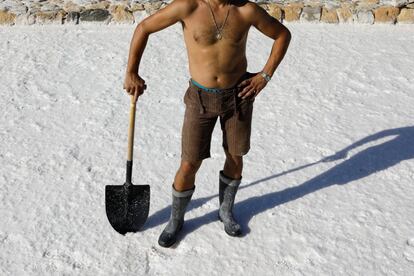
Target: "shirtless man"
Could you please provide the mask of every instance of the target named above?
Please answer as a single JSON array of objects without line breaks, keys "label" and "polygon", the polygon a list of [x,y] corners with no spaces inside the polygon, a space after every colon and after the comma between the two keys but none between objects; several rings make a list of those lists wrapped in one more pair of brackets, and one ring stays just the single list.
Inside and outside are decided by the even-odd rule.
[{"label": "shirtless man", "polygon": [[[250,148],[251,118],[254,99],[266,85],[286,53],[291,37],[289,30],[276,19],[271,16],[262,8],[256,4],[247,0],[173,0],[170,4],[142,20],[135,29],[131,43],[124,85],[125,92],[138,98],[146,88],[145,81],[138,75],[138,69],[149,35],[179,22],[181,23],[188,55],[190,75],[189,86],[184,97],[186,108],[182,132],[182,148],[181,163],[172,185],[172,204],[170,220],[158,240],[159,246],[168,247],[174,244],[184,222],[184,214],[195,188],[195,177],[203,159],[210,157],[210,141],[216,120],[219,116],[223,134],[223,146],[226,156],[224,167],[219,174],[219,207],[218,218],[223,222],[225,232],[231,236],[238,236],[242,234],[240,226],[234,218],[232,212],[235,196],[242,177],[243,157]],[[247,72],[246,45],[248,30],[252,26],[274,40],[270,55],[261,72],[253,73]]]}]

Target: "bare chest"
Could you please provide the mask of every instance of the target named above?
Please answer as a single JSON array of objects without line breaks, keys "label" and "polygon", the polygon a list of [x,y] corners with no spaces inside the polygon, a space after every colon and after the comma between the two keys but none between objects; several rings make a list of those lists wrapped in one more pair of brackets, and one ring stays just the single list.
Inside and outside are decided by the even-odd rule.
[{"label": "bare chest", "polygon": [[245,43],[249,27],[247,23],[239,13],[236,7],[231,7],[226,20],[227,10],[212,15],[208,7],[204,6],[199,8],[196,12],[184,22],[184,31],[187,38],[188,39],[197,44],[205,46],[212,45],[220,42],[224,42],[232,44],[238,44]]}]

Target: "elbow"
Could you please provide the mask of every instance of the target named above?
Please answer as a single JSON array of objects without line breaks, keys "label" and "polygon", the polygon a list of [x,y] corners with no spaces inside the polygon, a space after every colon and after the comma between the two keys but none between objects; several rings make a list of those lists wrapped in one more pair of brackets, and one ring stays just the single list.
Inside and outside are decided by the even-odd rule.
[{"label": "elbow", "polygon": [[286,27],[279,30],[276,32],[272,38],[275,40],[282,40],[288,43],[290,42],[291,38],[291,33]]},{"label": "elbow", "polygon": [[282,41],[286,48],[289,46],[291,39],[292,35],[291,37],[291,32],[287,29],[285,29],[281,34],[280,36]]},{"label": "elbow", "polygon": [[148,29],[146,25],[145,19],[143,20],[138,24],[136,28],[136,32],[137,32],[144,36],[149,36],[151,33]]},{"label": "elbow", "polygon": [[291,32],[286,28],[283,33],[283,37],[284,36],[286,41],[290,41],[292,36],[291,37]]}]

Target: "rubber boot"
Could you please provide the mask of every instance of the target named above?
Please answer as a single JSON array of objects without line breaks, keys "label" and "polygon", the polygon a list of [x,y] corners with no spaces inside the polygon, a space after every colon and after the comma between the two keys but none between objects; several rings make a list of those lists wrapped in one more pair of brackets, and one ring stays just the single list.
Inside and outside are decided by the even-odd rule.
[{"label": "rubber boot", "polygon": [[242,233],[240,225],[234,219],[232,211],[234,204],[235,197],[239,186],[241,182],[241,178],[239,179],[234,179],[227,177],[221,169],[219,179],[219,201],[220,205],[218,218],[222,221],[224,225],[224,229],[227,234],[231,236],[238,236]]},{"label": "rubber boot", "polygon": [[195,186],[191,189],[180,192],[174,189],[174,183],[172,186],[172,200],[171,215],[169,221],[167,225],[161,234],[158,240],[159,245],[163,247],[169,247],[175,243],[177,235],[182,228],[184,221],[184,217],[187,205],[190,201],[192,196],[195,189]]}]

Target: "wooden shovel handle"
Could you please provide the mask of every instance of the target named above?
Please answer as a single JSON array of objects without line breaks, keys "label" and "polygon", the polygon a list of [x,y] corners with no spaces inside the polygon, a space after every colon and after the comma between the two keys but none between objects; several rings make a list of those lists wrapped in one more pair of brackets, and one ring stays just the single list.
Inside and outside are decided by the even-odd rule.
[{"label": "wooden shovel handle", "polygon": [[136,107],[136,103],[135,94],[131,96],[130,111],[129,131],[128,132],[128,152],[127,161],[132,161],[133,159],[133,153],[134,139],[135,119]]}]

